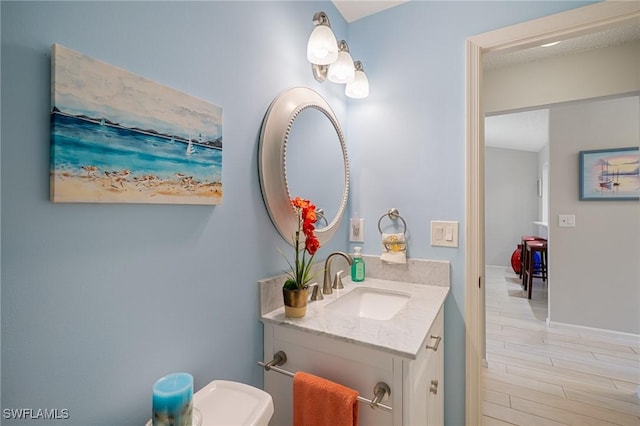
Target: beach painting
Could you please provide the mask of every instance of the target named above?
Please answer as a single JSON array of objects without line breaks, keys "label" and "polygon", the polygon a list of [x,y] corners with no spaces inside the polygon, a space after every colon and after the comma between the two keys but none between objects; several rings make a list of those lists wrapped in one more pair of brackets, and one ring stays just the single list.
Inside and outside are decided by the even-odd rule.
[{"label": "beach painting", "polygon": [[222,108],[210,103],[74,51],[55,43],[52,47],[52,80],[50,187],[52,202],[186,204],[215,205],[222,203]]},{"label": "beach painting", "polygon": [[626,147],[628,148],[605,149],[585,151],[580,151],[579,169],[580,173],[580,200],[590,201],[597,200],[640,200],[640,147]]}]

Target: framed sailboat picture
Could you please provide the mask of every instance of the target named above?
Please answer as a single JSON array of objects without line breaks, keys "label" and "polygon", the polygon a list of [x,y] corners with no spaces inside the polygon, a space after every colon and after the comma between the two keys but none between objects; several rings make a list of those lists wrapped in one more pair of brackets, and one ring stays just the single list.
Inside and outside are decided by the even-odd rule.
[{"label": "framed sailboat picture", "polygon": [[638,147],[629,147],[627,148],[605,149],[585,151],[580,151],[579,156],[580,200],[590,201],[597,200],[640,200],[640,151]]},{"label": "framed sailboat picture", "polygon": [[222,203],[222,108],[208,102],[92,58],[55,43],[52,47],[52,77],[50,195],[52,202],[187,204],[215,205]]}]

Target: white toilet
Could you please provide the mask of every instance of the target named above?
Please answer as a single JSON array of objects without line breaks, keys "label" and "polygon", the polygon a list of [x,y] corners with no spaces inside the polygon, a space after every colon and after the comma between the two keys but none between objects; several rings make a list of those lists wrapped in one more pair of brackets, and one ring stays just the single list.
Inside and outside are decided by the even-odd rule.
[{"label": "white toilet", "polygon": [[[214,380],[193,395],[194,414],[193,419],[193,426],[267,426],[274,412],[274,408],[271,395],[264,391],[243,383],[221,380]],[[150,419],[145,426],[153,426]]]},{"label": "white toilet", "polygon": [[202,419],[202,426],[267,426],[274,412],[272,397],[266,392],[252,386],[237,382],[221,380],[214,380],[194,394],[193,399],[194,408],[200,412]]}]

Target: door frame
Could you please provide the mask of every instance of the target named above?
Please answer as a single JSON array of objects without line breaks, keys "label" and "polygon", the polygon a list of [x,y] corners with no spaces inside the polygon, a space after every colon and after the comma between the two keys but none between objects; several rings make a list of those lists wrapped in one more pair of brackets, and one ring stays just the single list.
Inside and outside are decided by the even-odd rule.
[{"label": "door frame", "polygon": [[466,384],[465,389],[466,425],[473,426],[482,424],[482,365],[485,348],[484,250],[484,115],[482,105],[482,67],[483,55],[490,52],[508,52],[536,46],[553,41],[574,38],[585,34],[602,31],[636,20],[640,23],[640,2],[616,1],[606,1],[571,10],[474,36],[466,39],[466,101],[465,214],[466,229],[465,234],[465,302]]}]

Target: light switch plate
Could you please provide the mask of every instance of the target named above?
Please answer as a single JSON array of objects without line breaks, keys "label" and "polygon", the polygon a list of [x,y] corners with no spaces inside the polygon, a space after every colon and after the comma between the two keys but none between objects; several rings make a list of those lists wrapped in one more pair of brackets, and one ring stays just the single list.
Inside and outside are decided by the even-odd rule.
[{"label": "light switch plate", "polygon": [[364,242],[364,219],[353,218],[350,220],[349,233],[349,242]]},{"label": "light switch plate", "polygon": [[458,247],[458,221],[431,221],[431,246]]}]

